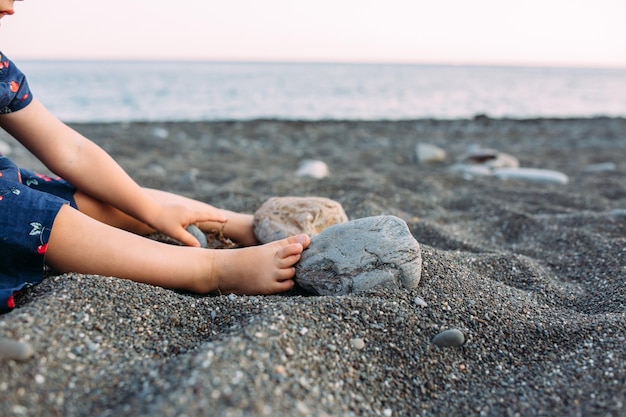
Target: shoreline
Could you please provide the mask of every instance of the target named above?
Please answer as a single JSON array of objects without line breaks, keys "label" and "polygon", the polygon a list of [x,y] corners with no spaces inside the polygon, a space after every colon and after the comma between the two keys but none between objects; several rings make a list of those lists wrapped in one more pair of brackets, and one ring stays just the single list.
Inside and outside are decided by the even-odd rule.
[{"label": "shoreline", "polygon": [[[66,274],[49,278],[20,296],[17,310],[0,317],[0,336],[30,342],[36,355],[26,362],[0,361],[0,394],[9,416],[56,414],[81,416],[222,415],[229,416],[436,415],[555,415],[622,416],[626,411],[626,350],[626,132],[626,119],[606,117],[562,119],[497,119],[478,117],[452,120],[426,119],[395,121],[300,121],[270,120],[184,122],[74,123],[70,124],[107,150],[142,185],[179,192],[235,211],[254,212],[268,197],[292,195],[328,197],[341,203],[350,219],[390,213],[404,219],[422,248],[422,279],[417,289],[335,297],[313,297],[298,291],[276,296],[197,296],[105,277]],[[449,169],[473,144],[514,155],[523,167],[557,170],[569,176],[568,184],[546,184],[457,175]],[[295,176],[300,161],[317,159],[327,163],[331,175],[319,180]],[[431,143],[447,151],[445,161],[419,165],[415,153],[416,143]],[[431,342],[439,332],[458,327],[467,339],[462,347],[440,349]],[[12,160],[26,168],[37,168],[32,158],[12,144]],[[612,162],[609,170],[588,169]]]}]

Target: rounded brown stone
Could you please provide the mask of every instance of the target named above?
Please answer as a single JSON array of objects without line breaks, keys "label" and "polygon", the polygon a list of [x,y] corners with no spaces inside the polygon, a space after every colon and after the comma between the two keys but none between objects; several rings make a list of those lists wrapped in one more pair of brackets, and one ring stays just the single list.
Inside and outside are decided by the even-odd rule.
[{"label": "rounded brown stone", "polygon": [[341,204],[333,200],[322,197],[272,197],[261,205],[254,215],[254,232],[258,240],[262,243],[266,243],[302,233],[315,236],[328,227],[333,225],[347,222],[348,218]]}]

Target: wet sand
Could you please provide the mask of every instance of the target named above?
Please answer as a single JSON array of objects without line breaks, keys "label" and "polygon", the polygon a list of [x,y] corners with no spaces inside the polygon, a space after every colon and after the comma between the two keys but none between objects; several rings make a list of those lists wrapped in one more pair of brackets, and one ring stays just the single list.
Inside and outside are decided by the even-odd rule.
[{"label": "wet sand", "polygon": [[[269,196],[325,196],[340,202],[351,219],[388,213],[405,219],[422,248],[423,274],[418,289],[335,297],[310,296],[299,290],[275,296],[196,296],[107,277],[68,274],[51,277],[17,297],[18,309],[0,318],[0,336],[31,343],[36,353],[29,361],[0,361],[0,396],[5,416],[128,416],[348,416],[353,415],[626,416],[626,119],[503,120],[479,119],[450,121],[304,122],[266,121],[183,123],[79,124],[73,126],[109,151],[140,184],[182,193],[234,211],[254,212]],[[483,177],[467,178],[449,171],[449,166],[471,145],[497,149],[517,157],[523,167],[557,170],[569,176],[568,184],[548,184]],[[319,180],[294,176],[300,160],[319,159],[329,165],[330,177]],[[419,142],[435,144],[447,151],[447,159],[441,163],[417,164],[414,145]],[[432,343],[433,336],[449,328],[460,328],[467,341],[460,347],[441,348]],[[14,147],[11,158],[23,167],[40,167],[27,155]]]}]

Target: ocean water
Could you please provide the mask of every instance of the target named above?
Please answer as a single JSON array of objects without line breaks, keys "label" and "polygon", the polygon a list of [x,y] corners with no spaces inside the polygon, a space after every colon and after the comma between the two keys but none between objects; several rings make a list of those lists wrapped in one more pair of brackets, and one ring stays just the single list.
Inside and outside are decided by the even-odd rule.
[{"label": "ocean water", "polygon": [[269,118],[308,120],[327,119],[366,119],[469,118],[478,114],[515,118],[560,117],[626,116],[626,69],[555,68],[369,64],[180,62],[76,61],[23,61],[15,63],[27,74],[33,93],[58,117],[69,122],[219,120]]}]

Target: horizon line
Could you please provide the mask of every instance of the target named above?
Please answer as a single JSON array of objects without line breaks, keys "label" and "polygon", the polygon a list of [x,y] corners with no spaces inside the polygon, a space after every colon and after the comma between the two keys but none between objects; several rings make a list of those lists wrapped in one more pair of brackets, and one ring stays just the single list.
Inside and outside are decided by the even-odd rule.
[{"label": "horizon line", "polygon": [[31,57],[15,55],[10,58],[15,61],[46,61],[79,62],[166,62],[205,63],[252,64],[282,64],[295,65],[300,64],[323,65],[386,65],[409,66],[454,66],[487,67],[536,68],[607,69],[626,70],[626,63],[617,63],[613,64],[601,63],[559,62],[531,62],[519,61],[515,62],[499,61],[445,61],[425,60],[421,61],[397,60],[341,60],[319,59],[287,59],[231,58],[191,58],[187,57],[173,58],[145,57],[137,58],[127,57]]}]

